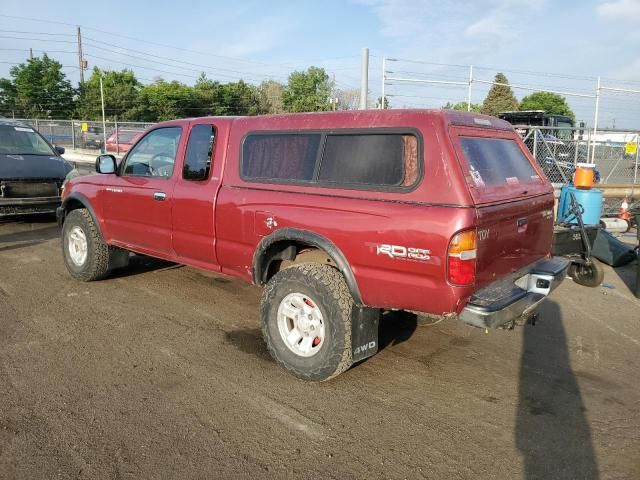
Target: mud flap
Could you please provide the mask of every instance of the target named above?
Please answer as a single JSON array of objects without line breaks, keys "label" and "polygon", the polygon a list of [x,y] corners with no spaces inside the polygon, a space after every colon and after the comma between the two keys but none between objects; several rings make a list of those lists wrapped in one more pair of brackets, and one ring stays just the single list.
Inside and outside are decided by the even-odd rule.
[{"label": "mud flap", "polygon": [[354,306],[352,313],[352,357],[354,363],[358,362],[374,355],[378,350],[378,338],[380,314],[380,309],[366,308]]}]

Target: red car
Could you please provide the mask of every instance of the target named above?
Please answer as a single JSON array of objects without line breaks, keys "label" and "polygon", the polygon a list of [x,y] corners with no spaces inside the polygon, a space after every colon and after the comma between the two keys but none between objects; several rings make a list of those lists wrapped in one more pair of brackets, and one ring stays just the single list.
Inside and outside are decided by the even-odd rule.
[{"label": "red car", "polygon": [[131,130],[119,129],[117,134],[114,132],[106,139],[106,152],[113,152],[117,154],[128,152],[131,147],[142,135],[145,131],[137,130]]},{"label": "red car", "polygon": [[64,259],[70,275],[84,282],[104,278],[112,270],[126,265],[131,251],[229,275],[264,287],[261,306],[263,333],[272,356],[293,374],[308,380],[327,380],[377,351],[379,309],[400,309],[459,317],[463,322],[484,328],[511,327],[522,322],[566,276],[568,261],[550,256],[553,224],[554,190],[511,125],[496,118],[452,111],[387,110],[246,117],[211,117],[164,122],[148,129],[118,165],[111,154],[97,158],[97,174],[75,178],[67,183],[58,216],[62,229]]}]

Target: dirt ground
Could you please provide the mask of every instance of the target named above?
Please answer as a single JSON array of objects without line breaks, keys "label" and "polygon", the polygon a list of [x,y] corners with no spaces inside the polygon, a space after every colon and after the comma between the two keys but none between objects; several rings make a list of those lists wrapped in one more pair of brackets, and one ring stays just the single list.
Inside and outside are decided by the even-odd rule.
[{"label": "dirt ground", "polygon": [[640,476],[640,301],[632,296],[634,267],[607,271],[605,281],[614,288],[584,288],[567,280],[542,307],[538,324],[513,331],[482,331],[451,320],[435,324],[411,314],[393,313],[382,316],[380,353],[326,384],[305,383],[288,375],[271,360],[260,337],[258,309],[260,290],[239,281],[137,256],[130,267],[103,281],[85,284],[70,279],[62,262],[58,228],[51,218],[31,218],[0,222],[0,479],[336,478],[531,479],[636,479]]}]

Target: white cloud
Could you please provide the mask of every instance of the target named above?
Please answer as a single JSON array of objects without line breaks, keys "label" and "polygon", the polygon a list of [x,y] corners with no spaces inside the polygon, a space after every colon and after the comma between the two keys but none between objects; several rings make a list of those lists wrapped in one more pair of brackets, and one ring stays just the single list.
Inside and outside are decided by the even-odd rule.
[{"label": "white cloud", "polygon": [[440,0],[361,0],[357,2],[373,9],[381,24],[381,35],[397,41],[400,48],[408,53],[420,52],[419,57],[425,57],[427,51],[430,58],[450,61],[453,56],[458,60],[467,60],[479,56],[493,56],[498,51],[509,47],[509,43],[517,37],[521,27],[526,24],[527,14],[540,8],[544,2],[540,0],[490,0],[480,1],[466,0],[451,2]]},{"label": "white cloud", "polygon": [[640,15],[640,0],[614,0],[612,1],[606,1],[600,4],[597,9],[598,14],[604,17],[617,20],[619,19],[637,22]]}]

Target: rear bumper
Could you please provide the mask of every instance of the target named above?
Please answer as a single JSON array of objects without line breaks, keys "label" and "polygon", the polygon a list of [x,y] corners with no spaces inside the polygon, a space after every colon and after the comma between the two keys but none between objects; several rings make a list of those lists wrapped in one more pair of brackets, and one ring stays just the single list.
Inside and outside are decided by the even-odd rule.
[{"label": "rear bumper", "polygon": [[510,325],[520,318],[528,315],[563,281],[566,276],[570,261],[559,256],[538,261],[510,276],[492,283],[475,292],[458,317],[470,325],[485,328],[497,328]]}]

